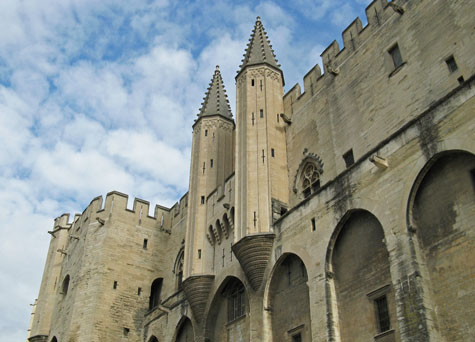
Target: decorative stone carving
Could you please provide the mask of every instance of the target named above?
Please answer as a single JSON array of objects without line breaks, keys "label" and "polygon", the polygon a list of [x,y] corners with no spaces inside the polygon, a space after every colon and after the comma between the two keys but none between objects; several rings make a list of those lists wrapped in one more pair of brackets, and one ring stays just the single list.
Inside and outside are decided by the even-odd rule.
[{"label": "decorative stone carving", "polygon": [[264,273],[268,263],[271,252],[275,234],[271,233],[265,233],[261,234],[257,234],[243,237],[243,238],[231,247],[254,290],[258,290],[262,284]]},{"label": "decorative stone carving", "polygon": [[191,307],[194,316],[197,321],[201,322],[204,316],[206,305],[214,278],[214,275],[199,275],[195,276],[191,276],[185,279],[182,284],[183,289],[186,297]]}]

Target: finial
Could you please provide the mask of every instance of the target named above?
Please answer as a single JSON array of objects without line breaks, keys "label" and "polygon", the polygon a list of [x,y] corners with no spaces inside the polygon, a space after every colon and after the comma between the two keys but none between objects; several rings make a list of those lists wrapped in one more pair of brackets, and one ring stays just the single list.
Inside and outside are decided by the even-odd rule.
[{"label": "finial", "polygon": [[256,21],[260,22],[261,20],[260,16],[257,16]]},{"label": "finial", "polygon": [[219,70],[219,65],[216,65],[216,70]]}]

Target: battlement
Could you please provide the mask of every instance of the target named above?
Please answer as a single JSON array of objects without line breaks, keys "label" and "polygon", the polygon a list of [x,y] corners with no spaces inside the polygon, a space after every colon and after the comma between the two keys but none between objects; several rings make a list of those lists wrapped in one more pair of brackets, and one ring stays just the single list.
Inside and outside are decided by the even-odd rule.
[{"label": "battlement", "polygon": [[185,202],[187,198],[187,193],[172,208],[168,208],[157,204],[154,209],[152,217],[149,213],[150,207],[150,202],[139,198],[134,198],[132,209],[128,208],[129,195],[116,191],[112,191],[107,193],[104,200],[103,196],[98,196],[94,198],[81,214],[76,213],[70,222],[70,214],[65,213],[55,219],[54,224],[54,230],[62,228],[72,228],[79,229],[82,225],[90,219],[102,222],[114,214],[121,213],[125,214],[127,218],[135,218],[140,224],[144,221],[149,221],[149,223],[159,222],[160,226],[166,227],[170,226],[169,217],[175,208],[180,207],[180,203]]},{"label": "battlement", "polygon": [[[321,66],[317,63],[304,77],[304,93],[310,92],[312,96],[320,90],[326,84],[325,79],[338,76],[341,66],[346,63],[353,63],[349,59],[361,46],[371,41],[373,34],[386,24],[386,23],[391,16],[398,16],[403,15],[395,9],[398,8],[403,8],[407,0],[403,0],[388,2],[388,0],[375,0],[366,7],[366,13],[367,25],[363,27],[360,19],[358,16],[342,33],[343,42],[344,46],[341,50],[338,43],[335,39],[321,54],[322,63],[324,72],[322,75]],[[284,95],[284,101],[292,103],[299,99],[302,95],[300,86],[296,84]]]}]

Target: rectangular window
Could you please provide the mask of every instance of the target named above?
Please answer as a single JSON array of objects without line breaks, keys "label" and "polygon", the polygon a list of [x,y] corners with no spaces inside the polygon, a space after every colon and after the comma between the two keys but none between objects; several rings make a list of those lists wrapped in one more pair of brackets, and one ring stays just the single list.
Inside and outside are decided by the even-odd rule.
[{"label": "rectangular window", "polygon": [[148,239],[144,239],[143,244],[143,249],[146,250],[147,248],[148,243]]},{"label": "rectangular window", "polygon": [[205,202],[205,197],[203,196],[201,196],[201,204],[204,204]]},{"label": "rectangular window", "polygon": [[260,109],[260,118],[263,118],[264,117],[264,113],[263,109]]},{"label": "rectangular window", "polygon": [[455,60],[454,56],[450,56],[446,61],[447,66],[450,72],[451,73],[452,73],[458,70],[458,67]]},{"label": "rectangular window", "polygon": [[313,218],[311,219],[312,227],[312,231],[316,231],[316,223],[315,218]]},{"label": "rectangular window", "polygon": [[201,259],[201,249],[198,249],[198,259]]},{"label": "rectangular window", "polygon": [[208,134],[208,130],[205,130],[205,136],[209,135]]},{"label": "rectangular window", "polygon": [[245,315],[245,307],[246,309],[244,287],[237,287],[230,292],[228,299],[228,321],[231,322]]},{"label": "rectangular window", "polygon": [[279,114],[276,115],[277,119],[277,122],[279,122]]},{"label": "rectangular window", "polygon": [[254,86],[255,82],[253,78],[251,81],[251,86]]},{"label": "rectangular window", "polygon": [[292,342],[302,342],[302,338],[301,333],[299,333],[292,336]]},{"label": "rectangular window", "polygon": [[273,148],[271,150],[271,156],[274,157],[275,157],[275,152]]},{"label": "rectangular window", "polygon": [[378,332],[381,333],[389,330],[390,328],[390,323],[389,314],[386,295],[384,295],[374,300],[376,311],[378,326]]},{"label": "rectangular window", "polygon": [[114,281],[113,285],[113,289],[117,289],[117,285],[118,285],[117,281]]},{"label": "rectangular window", "polygon": [[388,52],[390,55],[392,59],[395,70],[396,69],[402,65],[403,63],[402,57],[397,43],[392,48],[388,50]]},{"label": "rectangular window", "polygon": [[347,168],[354,164],[354,157],[352,149],[348,150],[343,156],[343,158],[345,162]]},{"label": "rectangular window", "polygon": [[139,297],[141,294],[141,292],[142,290],[140,286],[138,289],[137,295],[138,294]]},{"label": "rectangular window", "polygon": [[210,168],[213,168],[213,165],[214,163],[212,158],[210,161]]}]

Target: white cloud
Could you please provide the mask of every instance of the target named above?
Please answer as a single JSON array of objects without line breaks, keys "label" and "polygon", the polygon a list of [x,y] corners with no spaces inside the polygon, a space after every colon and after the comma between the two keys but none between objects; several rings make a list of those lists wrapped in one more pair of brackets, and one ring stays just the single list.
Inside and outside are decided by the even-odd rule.
[{"label": "white cloud", "polygon": [[192,124],[216,65],[219,64],[234,113],[234,79],[256,16],[261,16],[289,84],[298,80],[318,61],[323,44],[314,36],[309,37],[310,27],[301,25],[328,16],[337,24],[342,24],[351,14],[356,2],[321,0],[317,1],[301,0],[291,4],[267,0],[258,2],[244,1],[237,4],[232,1],[211,2],[204,0],[190,1],[187,6],[165,0],[43,0],[2,0],[0,5],[0,166],[0,234],[5,237],[0,243],[0,289],[4,295],[0,300],[0,341],[8,342],[24,339],[30,315],[30,305],[37,294],[49,240],[47,230],[51,229],[53,218],[65,212],[81,212],[93,197],[115,189],[148,200],[153,204],[171,205],[187,190]]}]

